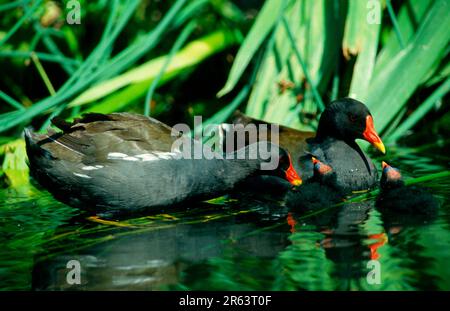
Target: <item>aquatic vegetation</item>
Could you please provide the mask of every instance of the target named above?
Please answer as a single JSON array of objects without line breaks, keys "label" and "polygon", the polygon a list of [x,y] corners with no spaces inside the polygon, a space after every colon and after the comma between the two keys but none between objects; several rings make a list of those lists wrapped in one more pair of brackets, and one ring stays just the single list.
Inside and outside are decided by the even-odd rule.
[{"label": "aquatic vegetation", "polygon": [[[179,289],[294,290],[371,290],[450,289],[449,249],[450,207],[448,113],[450,18],[447,0],[359,1],[266,0],[250,7],[238,1],[178,0],[162,1],[114,0],[80,0],[81,24],[69,24],[66,19],[69,9],[60,1],[26,0],[0,4],[0,100],[0,271],[0,290],[47,289],[71,289],[51,277],[63,269],[68,258],[77,258],[88,266],[98,288],[84,283],[85,289]],[[376,128],[386,145],[387,155],[374,158],[378,168],[381,160],[396,163],[405,175],[406,184],[426,187],[441,202],[436,221],[411,225],[405,216],[404,226],[389,226],[373,206],[378,190],[351,196],[345,202],[300,215],[288,216],[282,202],[232,194],[210,201],[123,219],[108,219],[81,212],[58,202],[29,178],[22,132],[27,125],[44,131],[54,116],[72,119],[85,112],[131,111],[153,116],[169,124],[184,122],[191,124],[193,115],[203,115],[203,126],[225,122],[237,108],[253,117],[303,130],[315,130],[321,112],[331,100],[347,95],[367,104],[372,112]],[[367,262],[377,259],[382,267],[382,284],[369,284]]]}]

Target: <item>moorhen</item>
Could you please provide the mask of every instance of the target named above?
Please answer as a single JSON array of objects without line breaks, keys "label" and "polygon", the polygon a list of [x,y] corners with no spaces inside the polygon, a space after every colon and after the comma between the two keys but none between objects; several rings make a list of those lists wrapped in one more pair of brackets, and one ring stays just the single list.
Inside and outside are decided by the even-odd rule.
[{"label": "moorhen", "polygon": [[[25,137],[31,175],[59,200],[69,205],[99,212],[116,213],[140,211],[147,208],[168,206],[189,200],[202,200],[219,196],[231,189],[240,181],[253,174],[264,174],[282,176],[294,185],[299,185],[301,180],[292,166],[289,155],[276,145],[270,145],[279,155],[278,167],[274,170],[261,170],[261,164],[272,159],[262,160],[259,156],[249,161],[247,155],[254,153],[264,141],[252,144],[235,152],[234,156],[208,159],[185,158],[182,149],[173,148],[175,142],[179,139],[193,146],[200,143],[185,136],[159,121],[141,115],[126,113],[99,114],[91,113],[70,123],[58,118],[51,122],[62,131],[37,134],[26,128]],[[248,160],[240,160],[243,155]]]},{"label": "moorhen", "polygon": [[399,170],[382,161],[382,176],[380,182],[380,193],[377,199],[376,204],[384,219],[391,223],[398,220],[405,220],[413,222],[417,221],[421,222],[433,219],[437,214],[439,203],[430,193],[423,189],[416,186],[406,186]]},{"label": "moorhen", "polygon": [[[331,166],[336,174],[336,185],[344,192],[364,190],[375,187],[378,182],[378,173],[370,158],[362,151],[355,141],[357,139],[363,139],[367,141],[383,153],[385,153],[385,147],[375,130],[372,115],[364,104],[352,98],[343,98],[331,102],[325,109],[320,118],[317,133],[300,131],[283,126],[279,126],[279,145],[290,153],[293,158],[294,167],[299,173],[304,181],[313,176],[313,170],[311,162],[311,155]],[[253,119],[237,112],[233,121],[234,124],[241,124],[245,126],[249,124],[270,124],[263,121]],[[265,135],[270,139],[270,129]]]},{"label": "moorhen", "polygon": [[287,192],[285,198],[285,204],[290,210],[299,213],[314,210],[332,205],[342,201],[343,195],[342,193],[336,185],[336,174],[329,165],[325,164],[313,157],[312,159],[314,170],[314,175],[302,185]]}]

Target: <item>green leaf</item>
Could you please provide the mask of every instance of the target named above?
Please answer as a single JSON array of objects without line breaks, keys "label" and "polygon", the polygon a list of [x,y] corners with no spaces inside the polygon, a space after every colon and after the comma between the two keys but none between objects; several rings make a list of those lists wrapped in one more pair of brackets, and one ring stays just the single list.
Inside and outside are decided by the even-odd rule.
[{"label": "green leaf", "polygon": [[259,49],[264,40],[273,28],[276,22],[279,18],[279,15],[283,13],[283,8],[286,2],[285,0],[267,0],[261,10],[256,20],[241,46],[237,54],[229,75],[228,79],[225,85],[218,93],[219,97],[223,96],[228,93],[234,88],[253,57]]},{"label": "green leaf", "polygon": [[[111,94],[119,89],[129,85],[136,84],[147,80],[152,81],[160,72],[169,56],[165,55],[151,60],[120,75],[116,77],[96,85],[84,92],[70,103],[69,107],[81,105],[91,102]],[[164,75],[171,75],[171,73],[193,66],[215,53],[219,52],[236,42],[233,32],[228,30],[223,29],[214,32],[208,35],[193,41],[188,44],[174,56],[170,63],[165,71]]]},{"label": "green leaf", "polygon": [[[132,104],[134,100],[144,96],[153,80],[158,76],[170,55],[165,55],[149,61],[117,77],[93,87],[82,94],[68,106],[71,107],[85,104],[110,94],[115,93],[96,104],[90,107],[85,111],[92,111],[106,113],[121,110],[126,106]],[[184,48],[174,55],[161,78],[159,85],[161,85],[173,78],[179,73],[188,69],[198,64],[208,57],[236,43],[236,37],[233,31],[226,29],[221,29],[187,44]],[[113,93],[122,88],[119,92]]]},{"label": "green leaf", "polygon": [[439,100],[449,92],[450,92],[450,78],[446,78],[448,79],[420,105],[387,139],[386,142],[391,142],[396,140],[401,137],[404,133],[410,129],[428,113],[438,100]]},{"label": "green leaf", "polygon": [[18,139],[0,147],[4,156],[3,163],[1,168],[4,173],[8,183],[11,188],[18,188],[23,186],[27,186],[29,181],[29,174],[28,176],[29,169],[26,163],[27,156],[25,148],[25,143],[23,139]]},{"label": "green leaf", "polygon": [[368,12],[366,7],[367,3],[366,1],[350,1],[349,4],[345,27],[344,35],[342,43],[343,53],[346,58],[350,58],[350,55],[357,55],[362,48],[365,40],[366,33],[361,29],[365,29],[368,23],[366,18]]},{"label": "green leaf", "polygon": [[[338,62],[346,11],[344,6],[337,2],[332,5],[327,5],[331,2],[322,1],[296,1],[286,7],[283,17],[289,26],[289,30],[295,41],[295,47],[286,33],[286,26],[278,22],[271,37],[265,45],[263,61],[258,71],[257,78],[247,106],[246,113],[252,117],[293,127],[304,130],[313,130],[317,120],[303,119],[305,115],[316,116],[320,102],[318,94],[327,91],[327,85],[335,70]],[[290,89],[282,91],[279,84],[285,82],[293,84]],[[310,79],[306,79],[303,66],[306,69]],[[299,62],[299,54],[304,66]]]},{"label": "green leaf", "polygon": [[[422,21],[430,5],[431,0],[420,0],[422,1],[407,0],[401,7],[398,16],[397,15],[398,29],[406,44],[413,38],[416,32],[417,24],[418,22]],[[376,74],[385,67],[390,60],[401,50],[400,44],[394,29],[390,30],[387,41],[384,44],[377,58],[375,69],[375,74]]]},{"label": "green leaf", "polygon": [[197,25],[195,20],[189,23],[183,30],[178,37],[175,42],[166,58],[166,59],[158,74],[154,79],[147,92],[146,98],[144,104],[144,116],[150,116],[150,110],[153,94],[161,79],[164,73],[172,60],[174,56],[184,44],[191,34],[195,29]]},{"label": "green leaf", "polygon": [[[344,50],[351,54],[357,54],[357,59],[354,66],[350,89],[349,93],[349,97],[355,98],[364,101],[371,80],[376,58],[380,29],[382,24],[369,24],[367,20],[367,13],[366,2],[362,1],[350,1],[350,8],[349,17],[346,26],[346,35],[344,38]],[[360,14],[355,14],[356,12]]]},{"label": "green leaf", "polygon": [[204,127],[211,124],[215,125],[220,124],[226,121],[226,119],[230,117],[233,113],[239,106],[247,96],[249,92],[250,87],[249,86],[245,86],[239,93],[236,97],[232,102],[221,109],[217,112],[211,117],[202,124],[203,128],[199,127],[195,129],[194,130],[195,133],[201,133]]},{"label": "green leaf", "polygon": [[373,77],[368,94],[366,103],[371,110],[377,125],[379,131],[384,130],[406,103],[409,98],[414,92],[420,84],[424,77],[433,65],[441,56],[445,50],[450,38],[450,16],[448,13],[450,3],[445,0],[435,1],[416,34],[404,50],[397,54],[378,74]]}]

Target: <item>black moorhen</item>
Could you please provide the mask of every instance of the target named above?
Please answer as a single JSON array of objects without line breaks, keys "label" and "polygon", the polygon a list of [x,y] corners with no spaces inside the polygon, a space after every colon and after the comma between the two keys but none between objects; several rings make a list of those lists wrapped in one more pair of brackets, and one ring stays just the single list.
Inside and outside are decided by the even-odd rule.
[{"label": "black moorhen", "polygon": [[293,189],[286,193],[285,201],[286,205],[291,211],[298,212],[304,212],[314,210],[332,205],[341,201],[342,201],[343,195],[336,186],[336,174],[330,166],[325,164],[313,157],[312,160],[314,168],[314,175],[301,186]]},{"label": "black moorhen", "polygon": [[433,219],[437,214],[439,203],[433,196],[425,190],[415,186],[406,187],[399,170],[389,165],[385,162],[382,162],[382,176],[380,182],[381,190],[376,202],[376,206],[382,214],[383,218],[391,223],[395,220],[401,220],[401,219],[413,222],[417,220],[421,222]]},{"label": "black moorhen", "polygon": [[[336,185],[344,192],[364,190],[375,187],[378,182],[378,173],[370,158],[366,155],[356,143],[355,139],[363,139],[367,141],[383,153],[385,153],[385,148],[374,127],[373,119],[369,110],[363,103],[351,98],[343,98],[331,102],[325,109],[320,118],[317,133],[304,132],[282,126],[279,129],[279,145],[290,153],[293,158],[294,167],[300,174],[304,181],[313,176],[313,168],[310,160],[312,155],[320,160],[325,162],[331,166],[336,174]],[[263,121],[255,120],[237,112],[232,123],[246,125],[252,123],[257,124],[270,124]],[[270,138],[270,130],[266,135]]]},{"label": "black moorhen", "polygon": [[33,177],[59,200],[69,205],[99,212],[115,213],[140,211],[147,208],[168,206],[189,200],[200,200],[216,197],[233,188],[239,181],[253,174],[265,174],[282,176],[295,185],[299,185],[301,180],[293,168],[288,154],[276,145],[270,145],[278,151],[279,160],[277,170],[261,170],[261,164],[272,159],[263,160],[259,157],[253,160],[240,160],[238,156],[246,156],[256,151],[263,142],[259,142],[238,150],[231,159],[223,158],[201,159],[185,158],[182,150],[173,148],[175,142],[179,139],[194,147],[198,142],[184,136],[170,127],[154,119],[130,113],[114,113],[106,115],[94,113],[87,114],[71,123],[56,118],[52,121],[62,132],[52,132],[42,135],[25,129],[25,135],[30,171]]}]

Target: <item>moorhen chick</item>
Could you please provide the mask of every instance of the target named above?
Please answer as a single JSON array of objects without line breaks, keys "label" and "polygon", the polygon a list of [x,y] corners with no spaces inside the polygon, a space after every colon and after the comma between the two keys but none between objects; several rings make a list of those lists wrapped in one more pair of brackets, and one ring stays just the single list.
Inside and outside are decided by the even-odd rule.
[{"label": "moorhen chick", "polygon": [[430,220],[436,217],[438,211],[439,203],[432,195],[425,190],[416,186],[406,186],[402,178],[400,171],[384,162],[382,162],[382,176],[380,182],[380,193],[376,201],[376,205],[385,220],[387,220],[391,223],[396,219],[401,219],[416,222],[417,219],[420,222]]},{"label": "moorhen chick", "polygon": [[[168,206],[190,200],[198,200],[209,199],[221,195],[234,187],[236,183],[254,174],[264,174],[282,176],[295,186],[302,182],[293,168],[288,154],[276,145],[270,145],[278,152],[279,160],[275,170],[261,170],[261,165],[272,159],[262,160],[260,156],[249,159],[248,155],[255,153],[263,142],[259,142],[238,150],[230,157],[205,158],[185,157],[184,151],[173,147],[181,141],[194,148],[200,143],[185,136],[159,121],[140,115],[125,113],[100,114],[92,112],[70,123],[58,118],[52,120],[53,124],[63,131],[57,133],[53,131],[42,135],[25,129],[26,145],[31,175],[45,188],[61,201],[75,207],[88,209],[97,212],[115,213],[141,211],[147,208]],[[247,160],[241,160],[243,155]]]},{"label": "moorhen chick", "polygon": [[[300,131],[283,126],[279,126],[279,145],[290,153],[293,158],[294,168],[299,172],[302,179],[306,180],[314,175],[311,160],[311,155],[333,167],[336,176],[336,185],[344,192],[358,191],[373,188],[378,182],[378,173],[370,158],[362,151],[355,141],[357,139],[363,139],[367,141],[383,153],[385,153],[385,147],[375,130],[372,115],[364,104],[352,98],[343,98],[331,102],[323,112],[320,118],[317,133]],[[253,119],[237,112],[232,123],[241,125],[256,124],[264,124],[269,125],[269,123]],[[270,128],[265,135],[270,139]]]},{"label": "moorhen chick", "polygon": [[299,187],[297,187],[286,193],[285,200],[286,207],[295,212],[305,212],[322,208],[335,204],[342,201],[343,195],[342,193],[336,185],[336,174],[329,165],[325,164],[313,157],[312,161],[314,169],[314,176],[308,180]]}]

